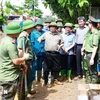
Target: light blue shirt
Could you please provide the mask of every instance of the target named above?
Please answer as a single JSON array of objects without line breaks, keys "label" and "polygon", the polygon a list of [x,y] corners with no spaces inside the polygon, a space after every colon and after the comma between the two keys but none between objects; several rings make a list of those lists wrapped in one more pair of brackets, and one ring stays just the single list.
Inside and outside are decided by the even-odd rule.
[{"label": "light blue shirt", "polygon": [[[71,33],[68,34],[64,33],[63,32],[62,36],[64,43],[64,48],[67,49],[72,45],[75,44],[76,40],[75,34]],[[73,49],[73,48],[68,51],[68,55],[73,55],[74,54]],[[61,54],[65,54],[63,50],[61,48],[60,53]]]}]

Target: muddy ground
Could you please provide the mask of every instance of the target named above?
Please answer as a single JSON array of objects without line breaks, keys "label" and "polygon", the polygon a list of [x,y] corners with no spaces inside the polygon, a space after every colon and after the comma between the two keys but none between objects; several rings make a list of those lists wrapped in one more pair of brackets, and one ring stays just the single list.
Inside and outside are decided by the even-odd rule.
[{"label": "muddy ground", "polygon": [[69,83],[65,81],[64,83],[63,81],[63,85],[56,85],[51,88],[44,87],[43,88],[41,83],[39,84],[37,85],[39,86],[36,86],[37,93],[35,94],[31,97],[30,96],[30,100],[77,100],[78,92],[78,84],[83,83],[84,83],[84,80],[82,79],[75,81],[73,79],[72,83]]}]

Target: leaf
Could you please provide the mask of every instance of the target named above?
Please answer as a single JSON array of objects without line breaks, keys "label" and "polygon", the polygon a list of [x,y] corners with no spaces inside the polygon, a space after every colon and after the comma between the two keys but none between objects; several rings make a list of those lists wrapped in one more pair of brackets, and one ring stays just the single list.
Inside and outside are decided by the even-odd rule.
[{"label": "leaf", "polygon": [[86,0],[79,0],[79,4],[78,2],[77,6],[82,7],[86,4],[87,5],[89,5],[89,2]]}]

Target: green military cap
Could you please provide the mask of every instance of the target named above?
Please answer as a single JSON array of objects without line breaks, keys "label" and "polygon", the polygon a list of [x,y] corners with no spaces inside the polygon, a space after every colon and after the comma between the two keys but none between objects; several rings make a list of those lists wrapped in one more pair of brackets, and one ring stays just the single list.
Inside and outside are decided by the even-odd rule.
[{"label": "green military cap", "polygon": [[37,21],[35,25],[37,25],[35,26],[39,25],[43,27],[43,25],[42,21]]},{"label": "green military cap", "polygon": [[64,27],[64,28],[67,27],[71,27],[72,29],[73,25],[72,23],[66,23]]},{"label": "green military cap", "polygon": [[57,22],[57,27],[63,27],[63,25],[60,21],[58,24]]},{"label": "green military cap", "polygon": [[31,28],[35,26],[35,23],[31,20],[27,20],[23,22],[23,26],[22,29],[25,30]]},{"label": "green military cap", "polygon": [[7,25],[5,31],[4,29],[4,33],[9,34],[16,34],[21,32],[21,29],[19,24],[15,22],[12,22]]},{"label": "green military cap", "polygon": [[57,18],[56,23],[59,22],[63,22],[63,20],[62,19],[58,19]]},{"label": "green military cap", "polygon": [[55,22],[51,22],[49,26],[50,29],[51,26],[56,27],[57,27],[57,24]]},{"label": "green military cap", "polygon": [[90,16],[89,17],[89,22],[93,22],[97,23],[97,21],[94,17]]},{"label": "green military cap", "polygon": [[52,20],[49,19],[45,20],[45,23],[51,23],[51,21]]}]

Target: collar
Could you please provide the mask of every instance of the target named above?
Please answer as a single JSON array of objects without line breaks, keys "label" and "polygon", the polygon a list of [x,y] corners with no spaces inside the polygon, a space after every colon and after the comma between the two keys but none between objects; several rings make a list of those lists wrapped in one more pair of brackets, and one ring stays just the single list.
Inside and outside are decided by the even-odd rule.
[{"label": "collar", "polygon": [[68,33],[66,33],[64,34],[68,36],[72,34],[72,32]]},{"label": "collar", "polygon": [[50,32],[50,34],[55,35],[57,35],[59,33],[56,31],[57,32],[52,34],[52,32]]},{"label": "collar", "polygon": [[96,29],[94,29],[90,32],[92,32],[92,34],[97,34],[98,30]]},{"label": "collar", "polygon": [[87,27],[86,25],[82,28],[79,27],[79,29],[83,30],[83,29]]}]

